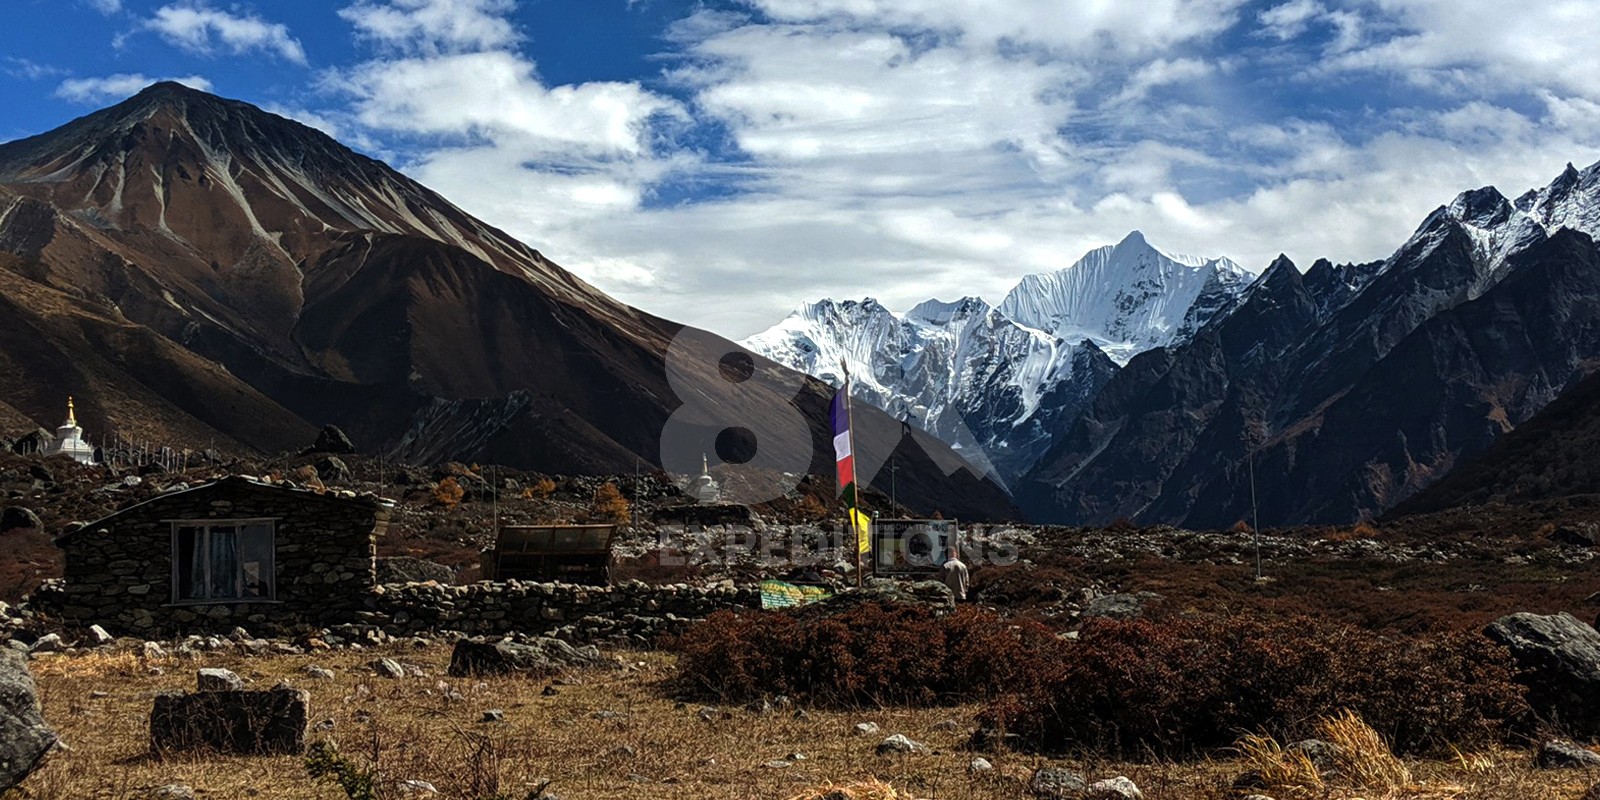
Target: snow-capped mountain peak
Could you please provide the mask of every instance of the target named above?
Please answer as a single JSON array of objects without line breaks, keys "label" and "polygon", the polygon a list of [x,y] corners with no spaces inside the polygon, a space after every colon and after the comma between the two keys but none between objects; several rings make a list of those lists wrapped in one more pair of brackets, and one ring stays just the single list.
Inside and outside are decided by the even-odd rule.
[{"label": "snow-capped mountain peak", "polygon": [[[1167,345],[1197,329],[1248,285],[1254,276],[1230,260],[1169,253],[1152,246],[1139,231],[1133,231],[1117,244],[1095,249],[1064,270],[1026,276],[998,306],[1000,312],[1019,324],[1070,340],[1089,338],[1120,363],[1151,347]],[[1201,312],[1191,319],[1190,311],[1198,305]]]},{"label": "snow-capped mountain peak", "polygon": [[743,341],[746,348],[835,384],[843,383],[839,364],[849,365],[853,394],[922,427],[960,448],[980,446],[1006,479],[1022,474],[1121,365],[1142,350],[1187,338],[1234,302],[1253,277],[1231,260],[1164,253],[1134,230],[1117,244],[1092,251],[1066,270],[1024,277],[998,308],[973,295],[950,301],[930,299],[897,316],[873,299],[806,303],[772,328]]}]

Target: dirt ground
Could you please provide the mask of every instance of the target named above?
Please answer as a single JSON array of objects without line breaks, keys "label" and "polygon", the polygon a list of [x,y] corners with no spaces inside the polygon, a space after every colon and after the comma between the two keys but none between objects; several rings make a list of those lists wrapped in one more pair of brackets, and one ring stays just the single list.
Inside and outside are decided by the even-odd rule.
[{"label": "dirt ground", "polygon": [[[201,798],[342,798],[339,787],[310,779],[299,757],[150,756],[146,720],[157,692],[192,689],[199,666],[225,666],[262,689],[284,680],[311,693],[312,741],[328,741],[360,765],[377,764],[381,797],[523,798],[548,779],[548,792],[568,800],[628,798],[801,798],[817,796],[819,787],[877,781],[890,784],[906,798],[977,800],[1026,797],[1027,778],[1040,766],[1064,766],[1091,780],[1126,775],[1151,799],[1236,797],[1226,788],[1245,767],[1227,753],[1192,763],[1111,763],[989,752],[994,772],[974,776],[967,769],[975,754],[961,750],[977,707],[856,711],[778,709],[764,714],[676,701],[664,684],[674,665],[670,653],[618,652],[623,668],[577,672],[553,681],[516,678],[458,679],[446,676],[448,646],[256,656],[216,653],[148,661],[130,651],[45,656],[32,661],[47,720],[58,729],[69,749],[57,752],[9,798],[146,798],[154,787],[187,784]],[[1414,797],[1577,800],[1600,775],[1534,770],[1528,752],[1467,754],[1452,762],[1410,762],[1418,791],[1378,794],[1334,790],[1315,797]],[[899,732],[933,749],[929,755],[879,757],[873,752],[881,738]],[[422,674],[393,679],[377,677],[366,664],[382,654],[421,668]],[[317,681],[304,672],[311,664],[331,669],[337,677]],[[402,781],[427,781],[439,795],[406,790]],[[857,722],[876,722],[881,732],[867,737],[854,733]],[[489,709],[503,710],[504,722],[482,722]]]}]

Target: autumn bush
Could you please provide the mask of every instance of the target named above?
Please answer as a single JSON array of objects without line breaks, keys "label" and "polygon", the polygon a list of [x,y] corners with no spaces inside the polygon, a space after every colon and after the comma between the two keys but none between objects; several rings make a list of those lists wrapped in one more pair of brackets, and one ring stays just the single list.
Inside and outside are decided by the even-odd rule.
[{"label": "autumn bush", "polygon": [[1350,710],[1359,714],[1399,752],[1426,753],[1503,741],[1526,710],[1508,653],[1475,632],[1408,636],[1385,635],[1307,618],[1272,620],[1205,616],[1162,620],[1091,620],[1044,687],[999,698],[981,714],[984,728],[1015,735],[1030,749],[1095,751],[1131,755],[1175,755],[1226,746],[1248,732],[1293,738],[1311,735],[1317,719]]},{"label": "autumn bush", "polygon": [[924,606],[866,602],[835,612],[812,607],[795,612],[761,611],[717,612],[672,643],[679,654],[677,684],[682,689],[716,701],[740,703],[781,694],[809,704],[838,707],[923,706],[985,698],[1046,684],[1062,645],[1043,627],[1033,623],[1016,624],[986,610],[966,606],[943,616]]},{"label": "autumn bush", "polygon": [[465,490],[454,477],[445,477],[436,484],[433,490],[433,498],[436,503],[446,508],[455,508],[461,503],[465,495]]},{"label": "autumn bush", "polygon": [[594,493],[589,511],[590,520],[597,522],[620,524],[629,522],[631,511],[629,503],[614,483],[609,482],[600,486]]}]

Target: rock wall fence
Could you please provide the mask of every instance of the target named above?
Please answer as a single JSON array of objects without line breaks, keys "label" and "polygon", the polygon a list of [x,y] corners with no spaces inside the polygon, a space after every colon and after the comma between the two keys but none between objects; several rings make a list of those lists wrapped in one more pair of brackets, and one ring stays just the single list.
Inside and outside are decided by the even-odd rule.
[{"label": "rock wall fence", "polygon": [[432,583],[390,584],[377,586],[351,622],[374,626],[395,637],[435,631],[457,631],[472,635],[522,633],[553,636],[570,641],[653,641],[657,636],[681,633],[689,622],[702,619],[719,610],[760,607],[760,593],[756,587],[659,585],[631,582],[608,587],[511,581],[477,583],[457,586]]}]

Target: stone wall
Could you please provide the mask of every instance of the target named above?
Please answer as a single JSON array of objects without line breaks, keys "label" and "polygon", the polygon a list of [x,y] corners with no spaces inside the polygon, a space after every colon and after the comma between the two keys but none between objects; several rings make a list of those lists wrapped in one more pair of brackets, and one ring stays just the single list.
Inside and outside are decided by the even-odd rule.
[{"label": "stone wall", "polygon": [[[36,594],[31,605],[80,627],[98,623],[113,633],[139,635],[227,630],[236,625],[282,630],[350,621],[373,597],[376,536],[387,524],[389,510],[374,498],[346,498],[270,486],[238,477],[163,495],[62,536],[56,541],[65,553],[64,579],[58,588]],[[275,601],[207,604],[175,604],[172,584],[173,520],[275,519]]]},{"label": "stone wall", "polygon": [[637,582],[608,587],[510,581],[448,586],[429,583],[378,586],[364,609],[353,622],[379,627],[392,636],[444,630],[457,631],[471,635],[521,633],[544,635],[580,642],[617,641],[648,642],[661,635],[681,633],[688,622],[701,619],[718,610],[760,607],[760,593],[756,587],[694,587],[683,585],[652,586]]}]

